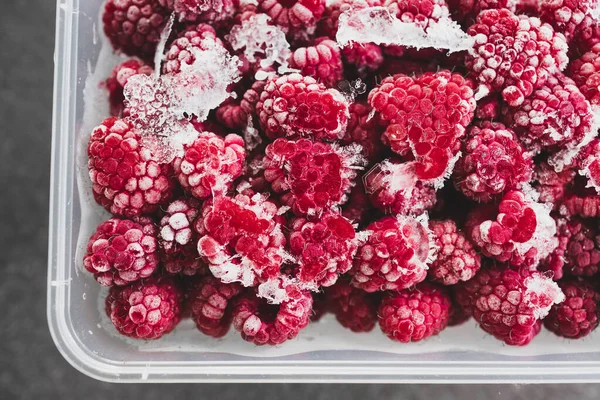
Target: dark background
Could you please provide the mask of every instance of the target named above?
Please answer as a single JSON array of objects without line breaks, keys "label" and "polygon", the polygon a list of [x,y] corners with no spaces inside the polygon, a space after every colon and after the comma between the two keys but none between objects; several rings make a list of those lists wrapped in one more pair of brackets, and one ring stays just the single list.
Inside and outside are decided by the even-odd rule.
[{"label": "dark background", "polygon": [[439,400],[462,399],[530,399],[547,398],[600,399],[600,385],[503,385],[499,386],[487,385],[466,386],[460,385],[421,386],[417,385],[326,385],[306,384],[238,385],[232,384],[186,385],[120,385],[97,382],[77,372],[60,355],[53,344],[46,322],[46,287],[49,172],[51,137],[55,0],[2,0],[0,11],[0,268],[4,268],[0,276],[0,399],[108,399],[113,398],[150,400],[155,399],[271,399],[416,399]]}]

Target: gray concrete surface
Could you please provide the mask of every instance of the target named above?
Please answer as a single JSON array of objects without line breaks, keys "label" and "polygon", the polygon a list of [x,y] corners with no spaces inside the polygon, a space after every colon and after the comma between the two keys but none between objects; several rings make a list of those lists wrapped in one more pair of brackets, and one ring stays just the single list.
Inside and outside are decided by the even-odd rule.
[{"label": "gray concrete surface", "polygon": [[491,399],[500,398],[515,399],[564,398],[584,400],[600,398],[600,385],[495,386],[339,385],[119,385],[98,382],[80,374],[63,360],[51,341],[46,322],[46,289],[47,221],[50,149],[54,26],[54,0],[2,0],[0,12],[0,342],[0,399],[87,399],[200,399],[235,400],[268,399],[378,399],[424,399],[428,400]]}]

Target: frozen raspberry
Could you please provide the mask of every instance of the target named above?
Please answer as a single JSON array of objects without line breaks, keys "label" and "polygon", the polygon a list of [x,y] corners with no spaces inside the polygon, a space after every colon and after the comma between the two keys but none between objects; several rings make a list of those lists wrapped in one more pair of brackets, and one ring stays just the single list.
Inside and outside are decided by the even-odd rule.
[{"label": "frozen raspberry", "polygon": [[345,195],[350,189],[362,161],[357,149],[353,147],[341,148],[331,144],[311,141],[307,139],[292,141],[284,139],[278,139],[266,147],[263,163],[265,179],[269,181],[274,192],[281,193],[281,201],[298,215],[318,215],[345,201]]},{"label": "frozen raspberry", "polygon": [[221,26],[226,21],[234,17],[235,12],[239,5],[239,0],[158,0],[161,5],[170,11],[174,11],[179,21],[186,22],[203,22],[211,24],[215,26]]},{"label": "frozen raspberry", "polygon": [[173,160],[173,166],[177,177],[183,188],[199,199],[205,199],[216,193],[225,193],[231,186],[233,181],[241,175],[246,154],[243,140],[240,136],[232,134],[222,138],[210,132],[201,132],[192,144],[184,146],[184,152],[183,157],[178,157]]},{"label": "frozen raspberry", "polygon": [[555,33],[552,27],[536,18],[523,15],[517,16],[507,9],[481,11],[477,18],[477,22],[468,29],[468,33],[475,38],[474,52],[466,56],[466,66],[479,84],[478,95],[482,97],[490,92],[501,92],[504,99],[510,106],[517,107],[539,87],[543,86],[549,76],[563,70],[568,63],[566,42],[562,33]]},{"label": "frozen raspberry", "polygon": [[565,272],[577,276],[592,276],[598,273],[600,262],[600,233],[596,225],[580,218],[573,218],[567,221],[560,219],[558,226],[558,235],[560,243],[565,241],[563,257],[565,263],[564,268]]},{"label": "frozen raspberry", "polygon": [[98,225],[95,232],[89,239],[83,262],[85,269],[93,274],[96,280],[103,286],[123,286],[140,279],[149,277],[157,270],[159,262],[159,250],[157,240],[157,227],[150,221],[144,221],[140,223],[125,219],[112,218]]},{"label": "frozen raspberry", "polygon": [[338,213],[330,212],[325,212],[317,219],[308,221],[304,218],[299,218],[293,221],[290,226],[289,244],[292,255],[299,261],[298,272],[294,275],[302,282],[310,285],[327,287],[333,285],[337,280],[339,275],[346,273],[352,266],[353,258],[357,251],[360,241],[351,222]]},{"label": "frozen raspberry", "polygon": [[592,47],[591,50],[582,55],[581,57],[574,60],[569,66],[567,73],[573,80],[584,96],[594,105],[600,105],[600,43]]},{"label": "frozen raspberry", "polygon": [[515,133],[500,123],[483,122],[470,128],[467,133],[467,137],[462,147],[463,155],[458,161],[455,168],[453,179],[456,186],[464,195],[478,202],[488,202],[492,200],[498,195],[508,190],[520,188],[522,184],[527,183],[531,180],[533,171],[533,164],[530,154],[525,151],[518,142]]},{"label": "frozen raspberry", "polygon": [[127,116],[128,113],[124,105],[125,98],[123,93],[123,89],[129,78],[134,75],[139,74],[151,75],[153,72],[153,68],[142,61],[135,59],[130,59],[118,65],[112,70],[111,74],[105,83],[107,89],[109,93],[110,115],[118,117],[122,115]]},{"label": "frozen raspberry", "polygon": [[382,0],[336,0],[334,1],[327,1],[326,7],[322,17],[319,22],[317,31],[319,35],[324,35],[334,40],[336,39],[336,35],[339,23],[339,16],[346,11],[362,9],[368,7],[382,6]]},{"label": "frozen raspberry", "polygon": [[106,299],[106,313],[120,334],[137,339],[143,339],[148,340],[157,339],[171,332],[179,322],[181,318],[180,312],[183,295],[173,280],[169,278],[148,278],[123,287],[111,287]]},{"label": "frozen raspberry", "polygon": [[272,19],[273,23],[281,27],[285,32],[296,33],[314,30],[325,9],[326,0],[261,0],[259,3],[259,10],[267,15]]},{"label": "frozen raspberry", "polygon": [[600,24],[593,24],[593,25],[584,29],[578,31],[578,33],[569,45],[570,54],[572,58],[580,57],[581,56],[592,49],[596,44],[600,43]]},{"label": "frozen raspberry", "polygon": [[459,231],[455,223],[451,220],[445,220],[441,221],[430,221],[430,228],[435,239],[435,246],[438,248],[436,260],[431,264],[428,273],[429,278],[434,281],[446,285],[453,285],[461,281],[467,281],[475,275],[481,266],[481,259],[479,254],[475,250],[463,232]]},{"label": "frozen raspberry", "polygon": [[266,300],[258,298],[253,291],[248,291],[236,299],[233,306],[233,327],[240,332],[243,339],[258,345],[277,345],[296,337],[302,328],[307,327],[312,311],[312,296],[308,293],[298,292],[289,300],[279,305],[268,304]]},{"label": "frozen raspberry", "polygon": [[160,164],[152,159],[152,153],[140,144],[140,136],[129,121],[115,118],[108,118],[92,132],[88,146],[88,167],[95,199],[98,203],[116,216],[124,216],[128,218],[155,213],[160,206],[167,203],[172,197],[175,185],[172,168],[167,164]]},{"label": "frozen raspberry", "polygon": [[453,19],[460,22],[464,22],[470,25],[481,11],[492,9],[507,9],[515,13],[518,2],[521,0],[447,0],[448,6],[452,15]]},{"label": "frozen raspberry", "polygon": [[436,196],[436,192],[433,187],[424,185],[423,182],[418,180],[414,171],[414,165],[410,163],[401,163],[395,160],[391,161],[387,160],[374,166],[363,178],[366,191],[369,195],[372,204],[380,210],[388,214],[419,215],[435,206],[437,200]]},{"label": "frozen raspberry", "polygon": [[590,28],[598,22],[591,15],[592,9],[598,7],[598,0],[539,0],[538,9],[541,20],[552,25],[557,32],[563,33],[568,42],[580,32]]},{"label": "frozen raspberry", "polygon": [[210,269],[214,276],[226,283],[239,281],[245,286],[255,286],[258,282],[277,278],[285,256],[284,247],[287,241],[281,230],[283,220],[279,213],[278,206],[273,202],[266,200],[266,196],[259,194],[250,195],[238,194],[234,198],[226,197],[216,197],[204,203],[201,216],[197,220],[195,226],[201,237],[198,243],[198,252],[209,264]]},{"label": "frozen raspberry", "polygon": [[451,307],[450,297],[444,289],[428,283],[422,283],[414,288],[388,293],[381,302],[378,313],[380,327],[383,333],[393,340],[405,343],[412,342],[417,342],[440,333],[447,326]]},{"label": "frozen raspberry", "polygon": [[553,305],[544,321],[544,326],[549,330],[560,336],[572,339],[578,339],[588,335],[592,331],[598,327],[600,314],[600,293],[597,292],[592,285],[583,281],[574,280],[570,281],[562,281],[558,283],[566,298],[562,303]]},{"label": "frozen raspberry", "polygon": [[[595,189],[596,193],[600,193],[600,139],[593,139],[589,145],[585,146],[577,156],[576,163],[579,170],[579,174],[585,177],[586,181],[586,187]],[[594,126],[594,133],[595,135],[597,130]]]},{"label": "frozen raspberry", "polygon": [[343,80],[343,68],[340,50],[336,42],[330,39],[325,37],[316,39],[314,45],[307,47],[300,47],[294,50],[289,60],[289,68],[299,69],[304,76],[311,76],[327,87],[335,87],[339,81]]},{"label": "frozen raspberry", "polygon": [[501,113],[501,101],[498,97],[494,96],[489,96],[482,99],[477,102],[477,108],[475,113],[476,118],[482,120],[495,120],[499,118]]},{"label": "frozen raspberry", "polygon": [[372,43],[367,43],[361,44],[355,43],[351,43],[346,47],[342,48],[341,52],[343,59],[346,64],[351,65],[358,70],[359,75],[364,78],[368,77],[368,75],[381,67],[385,60],[381,47]]},{"label": "frozen raspberry", "polygon": [[221,104],[216,110],[216,117],[219,122],[223,124],[227,128],[235,130],[239,130],[243,128],[247,125],[248,121],[248,115],[241,107],[238,101],[234,99],[230,98]]},{"label": "frozen raspberry", "polygon": [[358,223],[361,226],[369,221],[368,219],[372,218],[375,212],[363,185],[362,181],[359,181],[351,190],[350,194],[348,196],[348,201],[344,204],[342,214],[343,216],[354,223]]},{"label": "frozen raspberry", "polygon": [[378,123],[378,120],[376,116],[371,115],[372,108],[365,101],[356,101],[349,106],[350,117],[346,131],[340,142],[345,145],[353,143],[361,145],[363,154],[367,160],[372,161],[378,158],[383,148],[381,137],[382,130]]},{"label": "frozen raspberry", "polygon": [[536,165],[534,173],[534,186],[536,190],[540,195],[539,201],[543,203],[552,203],[557,209],[560,204],[565,194],[568,185],[572,182],[575,177],[576,172],[572,169],[567,168],[560,172],[556,172],[547,162],[543,162]]},{"label": "frozen raspberry", "polygon": [[338,322],[344,327],[354,332],[369,332],[374,328],[377,321],[377,315],[379,299],[378,294],[368,293],[352,286],[347,281],[341,281],[326,290],[325,295],[329,310],[335,315]]},{"label": "frozen raspberry", "polygon": [[456,288],[456,299],[466,312],[472,315],[483,330],[509,345],[522,346],[527,344],[539,333],[541,325],[540,319],[545,318],[553,304],[557,304],[563,301],[565,297],[558,285],[549,278],[535,271],[523,270],[519,272],[500,266],[491,268],[483,268],[473,279],[459,284]]},{"label": "frozen raspberry", "polygon": [[258,114],[260,123],[267,136],[273,139],[282,136],[292,137],[309,135],[318,140],[336,140],[343,137],[349,118],[348,100],[336,89],[328,89],[311,77],[305,77],[297,73],[283,76],[273,76],[269,78],[256,105],[256,113]]},{"label": "frozen raspberry", "polygon": [[426,224],[412,217],[400,216],[396,217],[387,217],[371,223],[366,230],[370,235],[367,241],[360,246],[354,261],[354,268],[349,271],[353,278],[353,285],[368,292],[372,292],[384,290],[399,290],[410,287],[424,280],[427,274],[428,265],[434,258],[435,247],[430,237],[430,232]]},{"label": "frozen raspberry", "polygon": [[539,4],[539,0],[518,0],[516,6],[516,10],[517,14],[524,14],[532,16],[536,16],[539,17],[539,10],[538,6]]},{"label": "frozen raspberry", "polygon": [[137,56],[146,60],[152,60],[163,29],[168,18],[168,10],[161,6],[158,0],[107,0],[102,18],[104,28],[104,32],[111,42],[114,48],[128,55]]},{"label": "frozen raspberry", "polygon": [[554,236],[556,232],[556,225],[554,220],[550,215],[550,208],[527,198],[521,191],[513,190],[506,193],[500,202],[497,209],[493,206],[476,209],[471,213],[465,227],[466,234],[485,256],[490,257],[502,262],[507,262],[516,267],[534,267],[557,247],[557,242]]},{"label": "frozen raspberry", "polygon": [[217,338],[223,337],[229,330],[232,320],[232,301],[241,293],[242,287],[236,283],[226,284],[217,279],[212,276],[207,276],[201,278],[193,283],[187,293],[188,308],[190,308],[191,316],[197,327],[204,334]]},{"label": "frozen raspberry", "polygon": [[209,43],[223,46],[223,42],[218,38],[215,29],[211,26],[205,23],[201,23],[197,25],[190,25],[184,31],[179,34],[178,38],[173,41],[165,56],[165,60],[163,66],[163,73],[179,73],[182,69],[182,63],[188,66],[192,65],[196,59],[193,50],[203,51],[208,49]]},{"label": "frozen raspberry", "polygon": [[595,193],[595,190],[594,193],[585,193],[581,194],[577,193],[570,193],[566,195],[559,208],[560,214],[568,217],[579,216],[587,218],[600,217],[600,196]]},{"label": "frozen raspberry", "polygon": [[471,81],[445,70],[434,73],[427,72],[417,78],[399,74],[385,78],[378,87],[369,92],[368,103],[378,112],[382,123],[386,128],[383,138],[384,143],[388,144],[393,151],[403,156],[412,153],[416,160],[416,175],[423,180],[443,179],[452,167],[453,159],[460,147],[458,139],[464,135],[465,129],[473,119],[476,105]]}]

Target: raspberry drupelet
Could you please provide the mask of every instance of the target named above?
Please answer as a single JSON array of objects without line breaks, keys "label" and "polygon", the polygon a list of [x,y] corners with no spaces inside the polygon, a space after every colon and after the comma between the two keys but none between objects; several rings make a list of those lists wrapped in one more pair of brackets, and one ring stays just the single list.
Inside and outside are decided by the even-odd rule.
[{"label": "raspberry drupelet", "polygon": [[338,82],[343,80],[343,68],[340,50],[336,42],[326,37],[316,38],[313,45],[305,47],[299,47],[294,50],[289,59],[289,67],[295,69],[299,69],[304,76],[311,76],[327,87],[336,87]]},{"label": "raspberry drupelet", "polygon": [[478,15],[476,23],[468,29],[468,33],[475,38],[474,51],[466,56],[466,66],[478,83],[477,97],[482,97],[492,92],[501,92],[507,104],[514,107],[518,106],[539,87],[543,86],[549,76],[564,70],[568,62],[566,41],[563,35],[554,31],[550,24],[542,23],[538,18],[521,15],[517,16],[507,9],[485,10]]},{"label": "raspberry drupelet", "polygon": [[508,190],[520,188],[522,184],[527,183],[531,180],[533,172],[533,164],[531,156],[519,143],[515,134],[512,130],[499,123],[485,122],[469,127],[462,149],[463,155],[458,161],[455,168],[453,179],[456,187],[466,196],[478,202],[489,202],[499,195]]},{"label": "raspberry drupelet", "polygon": [[430,221],[429,226],[435,239],[435,246],[438,248],[436,260],[430,265],[428,272],[428,276],[430,280],[445,285],[453,285],[461,281],[469,281],[477,272],[481,266],[481,258],[463,232],[458,229],[455,222],[451,220],[442,220],[438,221]]},{"label": "raspberry drupelet", "polygon": [[246,155],[243,138],[234,134],[227,135],[224,139],[213,133],[204,131],[199,133],[196,139],[193,143],[184,146],[184,152],[182,157],[176,157],[172,163],[175,174],[183,189],[199,199],[205,199],[215,194],[225,193],[231,188],[233,181],[241,175]]},{"label": "raspberry drupelet", "polygon": [[296,73],[282,76],[275,75],[269,78],[261,93],[260,98],[256,105],[256,111],[261,126],[267,136],[272,139],[283,137],[311,136],[318,140],[334,141],[343,137],[349,118],[349,107],[347,99],[338,91],[334,89],[328,89],[313,78]]},{"label": "raspberry drupelet", "polygon": [[332,144],[319,142],[313,142],[307,139],[292,141],[284,139],[277,139],[266,147],[263,161],[264,175],[275,193],[281,194],[280,199],[283,204],[291,208],[296,215],[303,216],[317,216],[335,206],[343,203],[346,199],[346,194],[353,185],[357,170],[361,170],[362,160],[360,153],[360,148],[354,146],[342,148]]},{"label": "raspberry drupelet", "polygon": [[113,117],[105,120],[93,130],[88,145],[88,166],[94,197],[96,201],[114,215],[131,218],[155,213],[161,205],[168,203],[172,199],[176,184],[173,178],[173,168],[168,164],[161,164],[153,160],[151,151],[143,147],[140,142],[141,138],[128,120],[117,119]]},{"label": "raspberry drupelet", "polygon": [[413,288],[389,293],[385,295],[379,307],[379,324],[383,333],[393,340],[404,343],[417,342],[438,334],[447,326],[451,309],[451,300],[445,289],[426,282],[420,284]]},{"label": "raspberry drupelet", "polygon": [[83,264],[87,271],[93,274],[95,279],[103,286],[123,286],[151,275],[157,270],[159,263],[159,248],[157,240],[157,228],[150,218],[141,218],[139,223],[126,219],[112,218],[98,225],[88,242]]},{"label": "raspberry drupelet", "polygon": [[278,305],[268,304],[266,300],[258,297],[254,291],[248,290],[237,298],[233,305],[233,325],[236,330],[241,333],[242,338],[257,345],[277,345],[296,337],[302,329],[308,325],[312,310],[313,299],[309,292],[296,292],[286,301]]},{"label": "raspberry drupelet", "polygon": [[565,280],[558,283],[566,298],[562,303],[553,305],[544,321],[544,327],[559,336],[571,339],[578,339],[586,336],[598,327],[600,314],[600,293],[590,284],[584,281],[578,280]]},{"label": "raspberry drupelet", "polygon": [[568,68],[566,73],[571,77],[586,99],[588,99],[592,105],[600,105],[600,43],[595,45],[587,52],[580,57],[572,61]]},{"label": "raspberry drupelet", "polygon": [[217,338],[223,337],[229,331],[232,320],[232,304],[235,299],[241,292],[243,287],[235,283],[227,284],[212,276],[205,276],[192,283],[187,292],[187,300],[192,319],[200,331],[205,334]]},{"label": "raspberry drupelet", "polygon": [[340,281],[331,287],[326,289],[325,296],[328,306],[328,310],[334,314],[338,322],[344,327],[354,332],[369,332],[375,327],[378,318],[377,314],[380,297],[378,293],[368,293],[360,289],[354,287],[349,283],[345,281]]},{"label": "raspberry drupelet", "polygon": [[425,221],[411,217],[400,215],[396,217],[388,216],[372,223],[365,229],[369,236],[366,242],[360,246],[354,260],[354,266],[349,273],[353,277],[352,284],[357,287],[369,292],[388,290],[400,290],[413,286],[426,278],[428,266],[434,259],[435,249],[433,239]]},{"label": "raspberry drupelet", "polygon": [[566,298],[558,285],[549,278],[538,272],[522,269],[519,273],[504,266],[498,266],[482,268],[474,278],[466,282],[459,283],[456,287],[456,300],[468,314],[472,315],[482,329],[508,345],[521,346],[528,344],[539,333],[541,326],[541,320],[546,316],[553,305],[560,303]]},{"label": "raspberry drupelet", "polygon": [[258,0],[258,6],[260,11],[266,14],[272,19],[273,23],[282,28],[286,33],[297,34],[314,31],[325,10],[325,0]]},{"label": "raspberry drupelet", "polygon": [[182,22],[203,22],[211,24],[214,26],[222,27],[226,24],[228,20],[232,19],[239,5],[239,0],[158,0],[162,6],[175,13],[178,20]]},{"label": "raspberry drupelet", "polygon": [[200,51],[207,50],[213,45],[223,46],[223,43],[217,34],[214,28],[208,24],[202,23],[195,25],[191,25],[181,32],[175,40],[171,44],[166,53],[162,69],[164,74],[178,73],[187,66],[191,66],[194,62],[196,58],[194,51]]},{"label": "raspberry drupelet", "polygon": [[125,108],[124,104],[125,100],[123,90],[129,78],[134,75],[138,74],[151,75],[153,72],[153,68],[142,61],[135,59],[130,59],[116,66],[112,71],[109,77],[105,82],[105,85],[109,93],[110,115],[116,117],[127,116],[128,112]]},{"label": "raspberry drupelet", "polygon": [[123,287],[111,287],[105,301],[106,313],[119,333],[132,338],[148,340],[158,339],[164,335],[171,332],[179,322],[181,318],[181,306],[183,294],[173,279],[162,277],[151,277]]},{"label": "raspberry drupelet", "polygon": [[159,0],[107,0],[102,17],[104,32],[111,42],[114,49],[131,56],[137,56],[145,60],[152,60],[163,29],[166,24],[169,12],[166,8],[162,7]]},{"label": "raspberry drupelet", "polygon": [[295,276],[300,282],[315,287],[321,286],[325,287],[332,286],[338,280],[338,276],[351,270],[353,258],[361,241],[350,221],[338,213],[334,212],[325,212],[318,219],[308,220],[304,218],[299,218],[292,221],[290,225],[289,244],[291,253],[296,259],[299,264]]},{"label": "raspberry drupelet", "polygon": [[569,43],[579,32],[585,31],[597,24],[597,17],[592,17],[592,10],[598,7],[598,0],[539,0],[538,7],[541,20],[552,25],[556,31],[564,34]]}]

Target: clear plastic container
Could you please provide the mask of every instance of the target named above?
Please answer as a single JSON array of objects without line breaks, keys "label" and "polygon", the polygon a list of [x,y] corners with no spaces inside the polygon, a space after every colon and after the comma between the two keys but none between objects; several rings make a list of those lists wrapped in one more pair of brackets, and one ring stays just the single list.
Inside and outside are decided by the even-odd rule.
[{"label": "clear plastic container", "polygon": [[354,334],[342,328],[330,317],[305,329],[297,339],[278,347],[256,347],[241,340],[235,331],[219,341],[198,333],[189,321],[185,321],[171,334],[155,342],[130,341],[118,336],[103,312],[104,291],[81,267],[82,249],[95,226],[108,216],[90,199],[89,181],[87,177],[85,147],[89,133],[108,113],[107,101],[98,84],[119,60],[104,42],[99,21],[103,0],[59,0],[57,11],[55,91],[53,131],[48,290],[48,319],[51,333],[60,352],[76,368],[90,376],[101,380],[131,382],[147,381],[162,382],[186,381],[197,382],[426,382],[579,382],[600,381],[600,336],[598,332],[583,340],[567,341],[544,331],[526,348],[511,348],[486,335],[471,322],[459,327],[446,329],[441,335],[417,344],[398,344],[387,339],[377,330],[368,334]]}]

